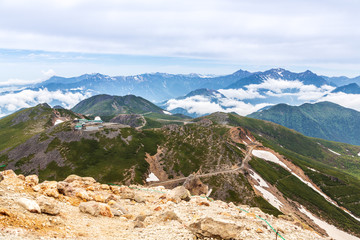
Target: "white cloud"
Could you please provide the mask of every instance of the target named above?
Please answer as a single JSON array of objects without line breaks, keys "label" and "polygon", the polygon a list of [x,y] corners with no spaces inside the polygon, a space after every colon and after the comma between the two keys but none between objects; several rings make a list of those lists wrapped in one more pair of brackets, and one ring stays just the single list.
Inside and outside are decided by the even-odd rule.
[{"label": "white cloud", "polygon": [[[286,96],[293,96],[300,100],[307,101],[316,100],[330,93],[330,92],[336,88],[328,85],[324,85],[320,87],[316,87],[315,85],[305,85],[301,82],[297,80],[293,81],[284,80],[280,79],[272,79],[270,78],[259,84],[252,84],[245,86],[249,92],[255,93],[260,90],[269,90],[265,92],[266,96],[276,97],[280,98]],[[292,91],[285,91],[290,90]]]},{"label": "white cloud", "polygon": [[268,66],[270,61],[273,65],[296,66],[311,66],[319,63],[323,67],[333,65],[346,67],[350,64],[358,64],[360,60],[360,30],[357,25],[359,18],[357,10],[360,6],[359,1],[332,1],[325,4],[321,1],[289,1],[283,0],[267,1],[201,0],[196,1],[186,0],[175,0],[171,1],[159,0],[150,1],[146,0],[120,1],[113,0],[101,1],[91,0],[87,1],[79,0],[54,1],[40,0],[27,1],[23,0],[2,0],[0,4],[0,46],[5,49],[34,49],[48,51],[102,53],[200,58],[230,61],[239,65]]},{"label": "white cloud", "polygon": [[263,96],[254,89],[246,89],[248,90],[240,89],[219,89],[221,90],[217,90],[225,96],[229,98],[237,99],[239,100],[250,99],[261,98],[265,98],[265,96]]},{"label": "white cloud", "polygon": [[20,92],[16,93],[11,93],[0,95],[0,108],[7,111],[12,112],[17,110],[21,108],[27,108],[35,105],[39,103],[50,103],[53,101],[57,100],[63,103],[64,107],[68,108],[72,107],[82,100],[88,97],[92,94],[88,93],[90,92],[84,93],[75,92],[77,93],[70,92],[54,91],[49,91],[46,89],[41,89],[37,91],[29,90],[24,90]]},{"label": "white cloud", "polygon": [[323,97],[318,99],[317,102],[326,101],[328,101],[341,105],[341,106],[357,110],[358,111],[360,111],[360,94],[348,94],[341,92],[337,92],[339,93],[331,93]]},{"label": "white cloud", "polygon": [[267,89],[272,91],[276,93],[282,93],[282,90],[289,89],[299,89],[305,85],[301,82],[297,80],[293,81],[284,80],[280,79],[275,79],[269,78],[259,84],[251,84],[244,87],[248,89],[254,91],[261,89]]},{"label": "white cloud", "polygon": [[228,98],[220,98],[218,103],[212,102],[207,98],[203,96],[197,95],[198,96],[187,97],[189,98],[178,100],[176,99],[172,99],[167,102],[167,110],[169,111],[173,110],[177,108],[183,108],[187,110],[191,114],[195,113],[199,115],[203,115],[208,114],[215,112],[235,112],[240,115],[244,116],[256,111],[264,107],[272,105],[268,103],[263,103],[254,105],[237,100]]},{"label": "white cloud", "polygon": [[167,110],[170,111],[177,108],[182,108],[186,109],[190,114],[195,113],[203,115],[206,114],[213,113],[211,112],[223,111],[223,108],[217,104],[213,102],[211,102],[208,98],[201,96],[193,96],[180,100],[172,99],[167,102]]}]

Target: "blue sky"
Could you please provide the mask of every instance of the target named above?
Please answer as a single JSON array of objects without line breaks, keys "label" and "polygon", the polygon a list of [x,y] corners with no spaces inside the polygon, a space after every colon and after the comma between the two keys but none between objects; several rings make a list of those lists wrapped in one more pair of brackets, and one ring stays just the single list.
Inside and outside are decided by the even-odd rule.
[{"label": "blue sky", "polygon": [[360,18],[358,13],[360,2],[356,0],[321,0],[315,1],[305,0],[299,1],[277,0],[272,1],[262,0],[243,1],[231,0],[172,0],[106,0],[102,1],[88,0],[1,0],[0,5],[0,84],[34,82],[43,80],[54,74],[64,76],[71,76],[97,72],[110,75],[128,75],[149,72],[229,74],[239,69],[255,71],[277,67],[281,67],[297,72],[309,69],[319,74],[334,76],[344,75],[352,77],[360,75]]}]

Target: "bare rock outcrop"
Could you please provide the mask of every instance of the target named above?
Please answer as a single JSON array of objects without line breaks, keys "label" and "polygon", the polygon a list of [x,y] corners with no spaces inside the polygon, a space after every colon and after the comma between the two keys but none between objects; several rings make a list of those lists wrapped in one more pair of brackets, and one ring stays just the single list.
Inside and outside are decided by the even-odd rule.
[{"label": "bare rock outcrop", "polygon": [[173,202],[177,203],[181,202],[181,200],[189,201],[191,198],[190,192],[183,186],[179,186],[173,189],[168,193],[166,197],[172,201],[175,201]]},{"label": "bare rock outcrop", "polygon": [[203,183],[200,179],[199,177],[191,175],[191,176],[187,177],[189,178],[184,182],[183,186],[193,195],[197,195],[206,194],[208,193],[208,186]]},{"label": "bare rock outcrop", "polygon": [[242,231],[242,227],[239,226],[233,223],[231,223],[223,221],[218,221],[211,218],[204,218],[190,225],[190,230],[191,228],[193,232],[200,237],[207,237],[225,239],[240,239],[238,235],[238,233]]},{"label": "bare rock outcrop", "polygon": [[93,201],[89,201],[91,202],[84,202],[79,205],[79,208],[81,212],[87,213],[93,216],[99,216],[114,217],[114,216],[108,204],[100,203]]},{"label": "bare rock outcrop", "polygon": [[24,198],[20,198],[16,200],[17,203],[25,209],[29,211],[29,212],[36,213],[41,213],[41,211],[40,207],[37,203],[36,201],[30,199]]},{"label": "bare rock outcrop", "polygon": [[[163,240],[174,239],[194,239],[198,238],[209,239],[274,239],[275,233],[266,223],[271,223],[274,229],[280,229],[285,239],[321,240],[330,239],[320,236],[315,232],[304,229],[305,224],[291,217],[276,217],[263,213],[260,209],[247,206],[240,206],[248,211],[241,211],[234,204],[211,200],[201,196],[193,195],[182,185],[171,190],[161,186],[150,188],[142,186],[122,186],[97,183],[94,178],[71,175],[63,181],[45,181],[38,184],[38,178],[34,175],[25,177],[21,175],[16,175],[11,169],[0,173],[3,179],[0,183],[0,239],[26,239],[159,239]],[[263,221],[255,216],[260,216],[268,222]],[[190,186],[199,184],[196,180]]]}]

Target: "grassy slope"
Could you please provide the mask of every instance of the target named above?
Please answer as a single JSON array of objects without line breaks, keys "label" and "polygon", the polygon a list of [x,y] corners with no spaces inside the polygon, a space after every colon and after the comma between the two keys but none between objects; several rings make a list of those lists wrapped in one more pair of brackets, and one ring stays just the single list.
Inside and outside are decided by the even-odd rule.
[{"label": "grassy slope", "polygon": [[[16,146],[25,142],[26,140],[52,126],[52,118],[54,117],[53,110],[47,105],[39,104],[37,106],[21,110],[1,119],[0,120],[0,151],[6,149],[10,149]],[[62,116],[72,118],[78,118],[79,116],[69,110],[63,109],[57,109],[61,117]]]},{"label": "grassy slope", "polygon": [[284,104],[280,104],[266,110],[249,115],[249,117],[271,121],[303,133],[304,135],[336,141],[360,145],[360,128],[358,127],[360,124],[360,112],[342,107],[336,104],[328,102],[321,102],[314,104],[304,104],[300,106],[291,106]]},{"label": "grassy slope", "polygon": [[[145,154],[146,152],[152,155],[156,153],[157,149],[157,145],[161,144],[163,138],[157,131],[145,131],[139,132],[132,128],[123,128],[119,136],[114,139],[107,138],[104,133],[98,132],[93,136],[99,139],[82,139],[79,141],[65,142],[61,142],[58,138],[54,138],[48,147],[48,151],[57,149],[66,160],[67,165],[73,167],[59,167],[54,161],[44,170],[40,172],[40,179],[62,179],[70,174],[77,174],[81,176],[92,176],[102,182],[121,182],[130,177],[131,173],[128,169],[133,169],[134,175],[134,182],[139,183],[143,182],[145,174],[148,169],[148,164],[145,160]],[[133,137],[131,141],[123,141],[129,136]]]},{"label": "grassy slope", "polygon": [[[245,127],[249,129],[263,145],[273,149],[281,154],[303,169],[306,174],[316,184],[328,195],[340,205],[348,209],[355,215],[360,216],[360,204],[358,200],[360,197],[360,181],[355,177],[350,175],[351,170],[344,167],[343,169],[338,169],[333,167],[346,160],[341,157],[335,158],[335,155],[318,144],[319,139],[315,139],[307,137],[279,125],[255,119],[241,117],[234,115],[229,115],[229,120],[231,124]],[[337,225],[356,232],[360,231],[358,223],[351,220],[344,220],[345,216],[334,207],[328,204],[302,183],[295,178],[290,176],[279,185],[279,189],[289,198],[294,198],[300,202],[313,209],[315,205],[308,205],[313,201],[319,204],[318,208],[326,218],[330,220],[334,218]],[[275,179],[282,179],[281,171],[270,169],[264,164],[256,168],[267,181],[271,182]],[[346,152],[349,147],[352,152],[359,150],[357,146],[353,146],[320,140],[321,143],[328,144],[340,152]],[[359,168],[360,163],[358,158],[353,167]],[[277,173],[274,177],[269,176],[268,171]],[[310,167],[320,172],[315,172],[309,169]]]},{"label": "grassy slope", "polygon": [[40,106],[29,108],[19,111],[1,119],[0,120],[0,151],[12,148],[22,143],[51,125],[50,118],[52,110],[51,108]]}]

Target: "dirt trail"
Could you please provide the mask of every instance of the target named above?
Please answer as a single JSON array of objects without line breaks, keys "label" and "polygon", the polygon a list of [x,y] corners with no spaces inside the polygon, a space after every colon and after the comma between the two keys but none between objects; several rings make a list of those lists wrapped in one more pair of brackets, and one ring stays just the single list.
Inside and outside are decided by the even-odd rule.
[{"label": "dirt trail", "polygon": [[[259,143],[252,143],[247,145],[246,155],[245,156],[241,163],[240,167],[218,171],[216,171],[208,173],[196,175],[198,177],[208,177],[217,175],[222,174],[234,173],[235,172],[243,171],[248,168],[248,163],[251,158],[252,152],[256,147],[261,146]],[[148,186],[162,186],[179,182],[182,182],[189,178],[189,176],[185,177],[174,179],[163,181],[156,182],[154,183],[148,184]]]}]

